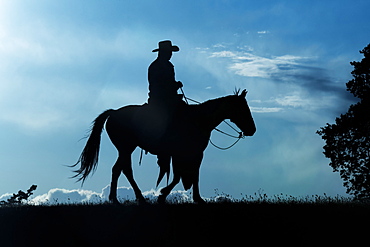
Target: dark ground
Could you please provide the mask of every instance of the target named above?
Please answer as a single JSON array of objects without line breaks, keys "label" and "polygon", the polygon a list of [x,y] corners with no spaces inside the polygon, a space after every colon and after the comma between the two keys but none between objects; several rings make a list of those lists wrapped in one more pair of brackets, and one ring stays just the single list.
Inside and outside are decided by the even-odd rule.
[{"label": "dark ground", "polygon": [[368,243],[370,212],[370,204],[340,204],[336,203],[316,204],[233,203],[209,203],[205,205],[186,204],[174,204],[162,205],[152,204],[140,206],[136,205],[112,205],[108,204],[96,205],[25,206],[11,207],[0,207],[0,246],[273,246],[333,246],[337,244],[355,246],[359,243]]}]

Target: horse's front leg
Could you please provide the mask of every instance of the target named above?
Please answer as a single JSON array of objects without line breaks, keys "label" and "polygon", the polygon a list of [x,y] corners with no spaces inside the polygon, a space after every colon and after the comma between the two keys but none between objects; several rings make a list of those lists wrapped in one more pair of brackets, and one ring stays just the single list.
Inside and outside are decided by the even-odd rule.
[{"label": "horse's front leg", "polygon": [[166,199],[166,198],[170,193],[175,186],[180,182],[180,176],[177,172],[176,174],[176,170],[174,168],[174,176],[173,180],[168,186],[160,190],[161,194],[158,197],[158,203],[165,203]]},{"label": "horse's front leg", "polygon": [[200,167],[203,157],[203,153],[199,153],[198,155],[194,155],[192,159],[191,158],[191,163],[193,163],[189,166],[192,167],[193,171],[191,171],[193,174],[193,185],[192,183],[193,189],[193,198],[194,202],[199,204],[204,203],[206,202],[201,198],[199,190],[199,175]]}]

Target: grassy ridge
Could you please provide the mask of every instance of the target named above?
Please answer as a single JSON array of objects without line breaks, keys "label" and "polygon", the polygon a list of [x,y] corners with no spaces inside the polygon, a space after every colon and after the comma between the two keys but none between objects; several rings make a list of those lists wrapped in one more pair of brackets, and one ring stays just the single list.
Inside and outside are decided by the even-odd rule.
[{"label": "grassy ridge", "polygon": [[350,203],[292,203],[246,202],[225,202],[197,205],[188,203],[161,205],[156,204],[140,205],[129,204],[121,205],[100,204],[96,205],[21,206],[0,208],[0,246],[157,246],[224,246],[270,245],[283,244],[287,246],[317,246],[349,243],[353,246],[356,241],[367,238],[370,213],[368,204]]}]

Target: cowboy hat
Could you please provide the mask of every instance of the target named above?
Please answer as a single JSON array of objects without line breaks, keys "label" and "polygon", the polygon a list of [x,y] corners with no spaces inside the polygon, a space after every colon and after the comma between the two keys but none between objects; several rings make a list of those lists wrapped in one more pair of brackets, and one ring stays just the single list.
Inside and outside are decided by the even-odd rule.
[{"label": "cowboy hat", "polygon": [[166,40],[164,41],[160,41],[158,44],[158,46],[159,48],[153,50],[152,52],[157,52],[161,50],[167,51],[171,51],[175,52],[179,51],[179,47],[177,46],[173,46],[171,41],[170,40]]}]

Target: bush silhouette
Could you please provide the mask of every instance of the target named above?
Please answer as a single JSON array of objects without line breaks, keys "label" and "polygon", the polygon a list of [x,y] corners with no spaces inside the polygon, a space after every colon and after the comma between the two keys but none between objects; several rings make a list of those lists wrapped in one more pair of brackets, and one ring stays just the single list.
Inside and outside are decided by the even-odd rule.
[{"label": "bush silhouette", "polygon": [[26,191],[28,192],[24,192],[21,190],[20,189],[16,195],[14,192],[13,196],[6,201],[2,201],[1,200],[0,205],[12,205],[21,204],[24,199],[26,201],[33,193],[33,191],[35,191],[37,187],[37,185],[33,185]]}]

